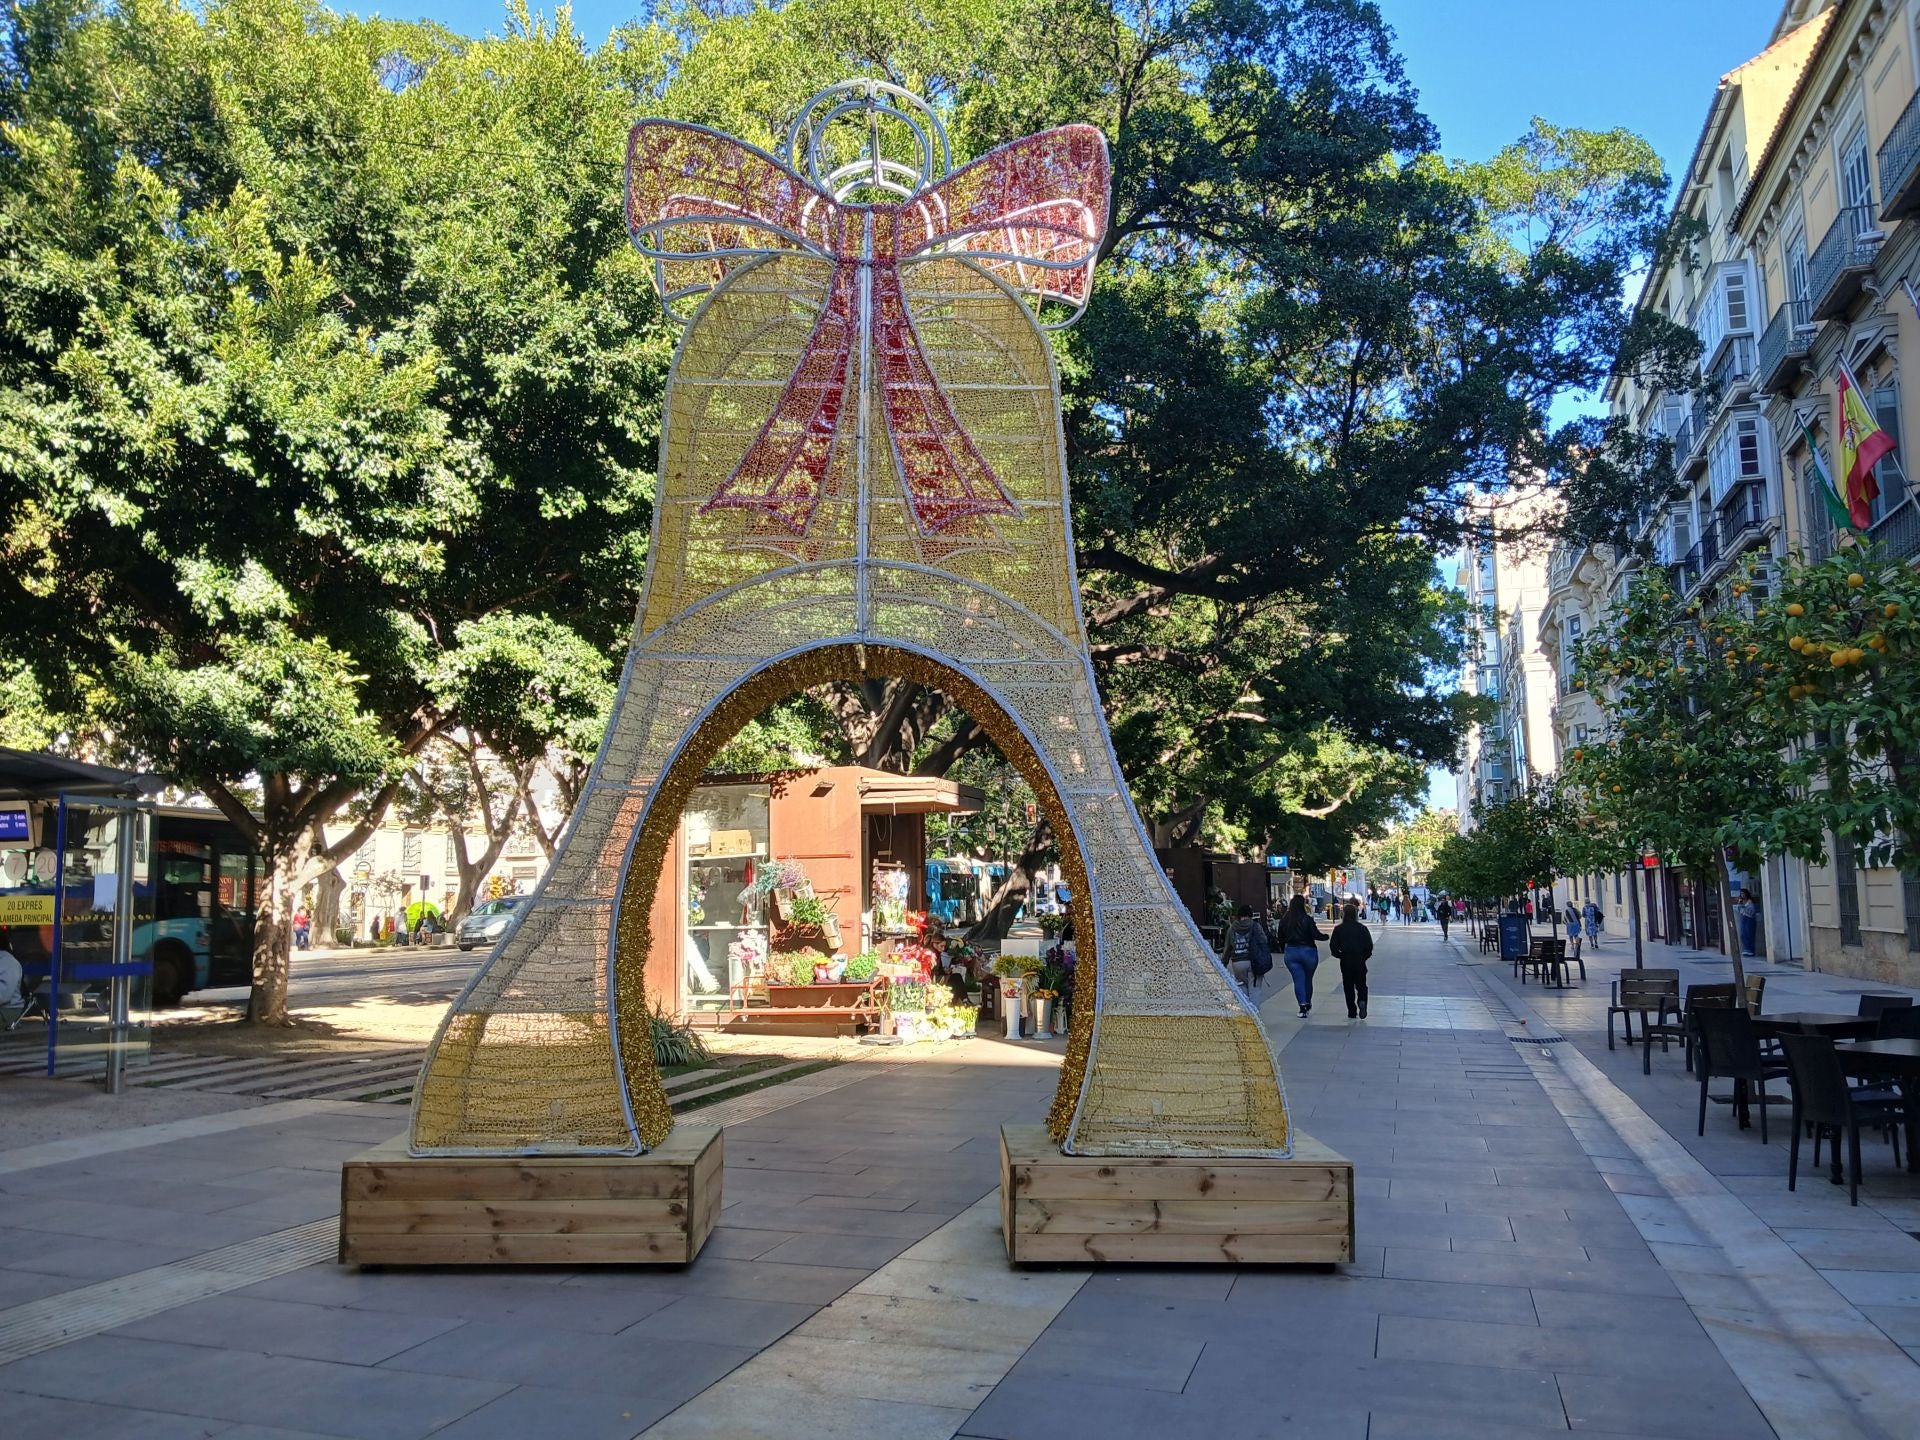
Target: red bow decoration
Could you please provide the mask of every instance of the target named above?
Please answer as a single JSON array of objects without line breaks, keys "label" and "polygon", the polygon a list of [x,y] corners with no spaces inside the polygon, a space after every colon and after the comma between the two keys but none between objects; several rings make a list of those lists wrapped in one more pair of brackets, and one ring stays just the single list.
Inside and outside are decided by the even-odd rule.
[{"label": "red bow decoration", "polygon": [[740,508],[763,512],[797,535],[805,534],[823,494],[860,347],[862,270],[870,271],[871,350],[891,452],[917,522],[930,535],[970,517],[1014,513],[1017,507],[958,419],[922,347],[900,278],[900,265],[919,259],[960,257],[978,263],[1020,292],[1084,304],[1106,222],[1110,172],[1104,139],[1092,126],[1068,126],[1012,141],[894,205],[843,204],[764,152],[719,132],[674,121],[643,121],[631,129],[627,166],[627,222],[636,247],[655,261],[657,283],[667,304],[716,288],[737,268],[782,251],[809,254],[833,264],[825,301],[791,378],[743,458],[703,509]]}]

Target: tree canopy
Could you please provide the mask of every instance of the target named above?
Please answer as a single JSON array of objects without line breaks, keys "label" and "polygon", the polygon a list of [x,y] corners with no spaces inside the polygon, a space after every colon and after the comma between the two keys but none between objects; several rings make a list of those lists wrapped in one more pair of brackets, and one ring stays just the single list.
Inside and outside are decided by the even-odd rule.
[{"label": "tree canopy", "polygon": [[[208,792],[268,852],[273,874],[257,931],[256,1014],[282,1014],[287,917],[301,881],[329,863],[317,827],[362,792],[371,818],[436,735],[475,736],[509,762],[549,735],[590,749],[643,570],[661,385],[673,340],[621,224],[618,162],[627,125],[644,114],[703,120],[769,145],[812,90],[850,74],[877,74],[925,93],[947,119],[959,159],[1049,124],[1091,120],[1109,136],[1115,166],[1111,226],[1089,313],[1054,342],[1064,385],[1079,570],[1097,670],[1123,766],[1166,843],[1255,838],[1328,863],[1418,795],[1424,766],[1450,760],[1465,713],[1450,687],[1460,616],[1434,565],[1460,538],[1473,490],[1575,481],[1594,440],[1551,425],[1554,400],[1598,385],[1616,362],[1669,363],[1676,343],[1618,305],[1625,280],[1658,245],[1663,176],[1643,141],[1542,123],[1490,163],[1446,163],[1375,7],[1348,0],[1175,4],[1168,0],[822,0],[712,9],[670,0],[597,46],[516,4],[498,37],[343,15],[310,0],[26,0],[8,10],[0,79],[0,648],[27,663],[0,680]],[[950,767],[985,738],[934,696],[892,684],[818,696],[867,763]],[[768,743],[818,736],[818,712],[794,712]]]}]

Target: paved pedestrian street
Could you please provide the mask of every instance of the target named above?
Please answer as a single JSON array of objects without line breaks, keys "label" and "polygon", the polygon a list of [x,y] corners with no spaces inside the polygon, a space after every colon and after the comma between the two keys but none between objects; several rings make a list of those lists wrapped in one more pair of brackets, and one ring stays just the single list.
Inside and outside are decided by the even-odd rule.
[{"label": "paved pedestrian street", "polygon": [[[350,1270],[330,1262],[341,1160],[400,1129],[397,1109],[313,1095],[0,1149],[0,1429],[12,1440],[52,1437],[571,1437],[1058,1437],[1311,1436],[1318,1440],[1525,1440],[1573,1430],[1674,1440],[1912,1436],[1920,1392],[1920,1187],[1870,1140],[1860,1208],[1809,1164],[1787,1193],[1784,1106],[1766,1147],[1717,1103],[1696,1137],[1697,1090],[1679,1054],[1604,1047],[1606,985],[1629,947],[1605,946],[1579,990],[1544,991],[1431,927],[1379,928],[1369,1020],[1347,1021],[1334,965],[1323,964],[1310,1020],[1270,978],[1265,1004],[1298,1125],[1356,1162],[1358,1256],[1335,1273],[1284,1267],[1008,1268],[998,1239],[998,1124],[1038,1117],[1052,1089],[1058,1049],[980,1038],[811,1072],[700,1112],[728,1126],[723,1223],[689,1269]],[[1767,1008],[1850,1009],[1867,985],[1796,971],[1770,971]],[[1681,965],[1687,981],[1725,979],[1726,960],[1654,948],[1647,963]]]}]

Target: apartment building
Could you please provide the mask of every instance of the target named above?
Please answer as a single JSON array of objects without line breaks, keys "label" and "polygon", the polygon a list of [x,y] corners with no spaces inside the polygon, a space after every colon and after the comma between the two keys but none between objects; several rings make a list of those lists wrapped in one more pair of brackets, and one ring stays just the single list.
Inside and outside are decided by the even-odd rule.
[{"label": "apartment building", "polygon": [[1537,540],[1538,501],[1497,503],[1489,499],[1479,507],[1475,539],[1463,548],[1455,582],[1468,599],[1469,645],[1463,668],[1462,689],[1497,702],[1496,719],[1471,730],[1455,773],[1457,821],[1463,831],[1473,828],[1475,808],[1497,805],[1523,787],[1529,775],[1553,770],[1556,760],[1551,715],[1555,686],[1554,666],[1540,647],[1539,621],[1549,598],[1546,559]]},{"label": "apartment building", "polygon": [[[1812,488],[1813,465],[1801,427],[1804,421],[1829,464],[1834,461],[1836,372],[1843,361],[1857,375],[1881,423],[1896,438],[1920,433],[1920,397],[1901,384],[1901,345],[1920,346],[1920,320],[1905,286],[1920,270],[1920,0],[1792,0],[1780,11],[1768,48],[1721,79],[1676,197],[1675,212],[1694,242],[1649,276],[1638,302],[1694,328],[1703,346],[1699,370],[1684,394],[1621,379],[1607,393],[1612,413],[1671,443],[1678,479],[1664,502],[1641,516],[1640,547],[1650,559],[1577,544],[1560,545],[1552,558],[1540,643],[1549,654],[1562,653],[1603,615],[1644,562],[1664,565],[1677,591],[1707,608],[1731,602],[1729,579],[1751,556],[1765,569],[1792,553],[1820,559],[1839,541]],[[1720,946],[1719,883],[1745,884],[1762,898],[1767,954],[1881,981],[1920,981],[1920,885],[1893,870],[1865,870],[1848,847],[1830,846],[1830,864],[1816,867],[1775,859],[1757,876],[1689,876],[1647,858],[1639,878],[1651,933],[1711,949]],[[1872,538],[1903,557],[1920,557],[1920,507],[1908,487],[1901,449],[1881,461]],[[1564,752],[1599,723],[1590,697],[1563,694],[1553,716],[1555,745]],[[1625,919],[1617,879],[1592,877],[1575,885],[1600,891],[1611,915]]]},{"label": "apartment building", "polygon": [[[1908,285],[1920,284],[1920,4],[1913,0],[1840,0],[1802,28],[1816,36],[1779,124],[1755,161],[1729,218],[1766,323],[1757,345],[1755,383],[1775,448],[1789,543],[1811,559],[1830,553],[1838,538],[1811,487],[1814,466],[1798,422],[1804,419],[1829,464],[1835,462],[1835,373],[1844,362],[1858,379],[1880,423],[1901,445],[1875,469],[1881,492],[1868,536],[1901,558],[1920,558],[1920,506],[1907,479],[1906,437],[1920,435],[1920,393],[1902,379],[1901,353],[1920,354],[1920,323]],[[1811,959],[1819,968],[1880,981],[1920,982],[1920,880],[1892,869],[1866,869],[1850,847],[1829,843],[1829,863],[1807,871],[1805,900]]]}]

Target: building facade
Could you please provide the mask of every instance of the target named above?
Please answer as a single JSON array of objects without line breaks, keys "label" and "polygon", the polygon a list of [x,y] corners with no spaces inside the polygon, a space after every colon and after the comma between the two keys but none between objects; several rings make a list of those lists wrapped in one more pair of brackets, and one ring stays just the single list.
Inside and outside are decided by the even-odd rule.
[{"label": "building facade", "polygon": [[[1920,284],[1920,5],[1911,0],[1840,0],[1802,26],[1814,37],[1785,111],[1740,192],[1730,219],[1765,323],[1757,344],[1755,384],[1765,425],[1771,434],[1788,544],[1811,560],[1829,555],[1839,539],[1812,487],[1814,469],[1802,421],[1830,466],[1836,462],[1836,373],[1843,362],[1852,369],[1879,422],[1900,446],[1875,468],[1881,492],[1867,537],[1910,562],[1920,557],[1920,506],[1908,484],[1905,438],[1920,433],[1920,392],[1902,380],[1902,353],[1920,353],[1920,323],[1909,286]],[[1853,848],[1828,840],[1828,862],[1805,873],[1805,901],[1809,954],[1817,968],[1879,981],[1920,982],[1920,877],[1863,866]]]},{"label": "building facade", "polygon": [[1494,719],[1471,728],[1455,772],[1456,810],[1461,831],[1473,828],[1476,810],[1497,805],[1523,788],[1529,774],[1552,771],[1555,761],[1552,710],[1555,682],[1551,658],[1540,648],[1540,616],[1549,599],[1546,558],[1537,541],[1538,500],[1481,505],[1473,541],[1463,548],[1455,580],[1467,600],[1469,645],[1463,666],[1462,689],[1493,701]]},{"label": "building facade", "polygon": [[[1763,599],[1772,569],[1788,557],[1823,558],[1840,541],[1814,491],[1808,431],[1829,465],[1835,463],[1836,372],[1844,362],[1858,378],[1880,423],[1897,442],[1920,431],[1920,396],[1901,382],[1901,347],[1920,345],[1920,320],[1907,284],[1920,282],[1920,0],[1789,0],[1763,52],[1721,79],[1675,201],[1675,219],[1691,242],[1650,274],[1638,303],[1693,328],[1702,343],[1701,365],[1684,393],[1621,378],[1607,392],[1612,414],[1671,444],[1677,480],[1663,503],[1640,516],[1639,556],[1565,543],[1554,554],[1540,640],[1549,654],[1569,647],[1579,628],[1595,625],[1645,562],[1664,565],[1678,593],[1708,609],[1735,601],[1728,589],[1737,571],[1757,563]],[[1715,884],[1744,884],[1761,898],[1767,956],[1882,981],[1920,982],[1920,883],[1892,869],[1870,870],[1830,838],[1828,864],[1810,867],[1775,858],[1757,875],[1697,877],[1670,873],[1649,857],[1640,876],[1650,934],[1711,949],[1721,944]],[[1909,488],[1901,448],[1876,470],[1881,490],[1869,537],[1906,559],[1920,558],[1920,507]],[[1555,706],[1554,743],[1563,753],[1599,723],[1591,698],[1573,694]],[[1573,882],[1604,894],[1611,918],[1626,916],[1609,876]]]}]

